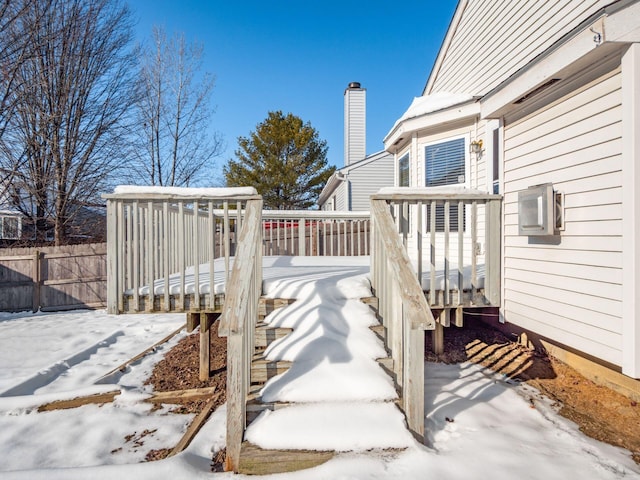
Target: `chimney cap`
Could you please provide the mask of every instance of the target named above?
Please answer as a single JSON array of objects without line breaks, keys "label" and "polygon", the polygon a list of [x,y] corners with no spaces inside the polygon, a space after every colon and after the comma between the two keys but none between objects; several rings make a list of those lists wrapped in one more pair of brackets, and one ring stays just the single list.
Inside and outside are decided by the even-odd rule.
[{"label": "chimney cap", "polygon": [[361,86],[360,82],[350,82],[348,86],[349,89],[357,89],[361,88]]}]

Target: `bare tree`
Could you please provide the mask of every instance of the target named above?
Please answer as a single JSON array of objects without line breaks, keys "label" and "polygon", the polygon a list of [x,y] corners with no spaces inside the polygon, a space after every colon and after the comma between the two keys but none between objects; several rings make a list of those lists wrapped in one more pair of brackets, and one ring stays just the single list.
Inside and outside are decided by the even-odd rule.
[{"label": "bare tree", "polygon": [[219,135],[210,129],[210,122],[213,111],[210,104],[215,79],[207,73],[201,73],[203,48],[198,42],[187,43],[183,34],[177,34],[168,39],[163,28],[153,27],[152,47],[144,46],[140,48],[139,92],[137,106],[137,137],[136,161],[137,184],[141,181],[154,185],[177,186],[187,186],[207,177],[213,166],[213,159],[219,155],[222,145]]},{"label": "bare tree", "polygon": [[[36,41],[37,31],[36,26],[39,22],[39,18],[42,12],[46,12],[51,8],[52,0],[40,1],[38,9],[35,9],[37,0],[0,0],[0,139],[1,139],[15,110],[14,96],[12,94],[19,71],[25,60],[34,54],[34,45]],[[4,206],[7,200],[7,187],[13,180],[15,171],[3,169],[0,172],[0,197]],[[36,20],[35,24],[24,23],[27,17],[35,17],[27,15],[30,11],[35,13]]]},{"label": "bare tree", "polygon": [[34,0],[21,14],[20,21],[15,23],[12,35],[18,36],[27,25],[34,26],[32,50],[18,67],[8,98],[15,109],[3,137],[2,160],[4,170],[13,172],[11,195],[17,207],[35,224],[38,231],[42,232],[53,222],[56,245],[67,241],[69,225],[84,205],[92,203],[104,186],[108,176],[122,163],[122,141],[127,111],[133,102],[131,73],[134,66],[134,57],[128,49],[132,36],[131,17],[128,9],[119,0]]}]

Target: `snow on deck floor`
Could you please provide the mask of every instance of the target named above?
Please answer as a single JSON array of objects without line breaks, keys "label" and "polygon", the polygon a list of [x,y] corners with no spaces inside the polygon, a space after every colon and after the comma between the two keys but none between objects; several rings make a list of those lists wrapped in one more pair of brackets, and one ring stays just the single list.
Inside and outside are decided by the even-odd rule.
[{"label": "snow on deck floor", "polygon": [[[263,261],[264,288],[276,281],[286,285],[296,281],[300,274],[305,275],[307,279],[320,278],[327,272],[338,267],[357,268],[359,272],[369,271],[370,256],[305,256],[301,257],[281,256],[264,256]],[[212,286],[210,276],[210,265],[206,263],[200,264],[197,282],[200,294],[208,294],[213,288],[214,294],[222,294],[225,290],[225,258],[216,258],[213,264],[214,272]],[[196,284],[195,271],[192,266],[185,269],[184,282],[184,289],[186,294],[194,294]],[[180,293],[182,280],[180,275],[175,273],[168,276],[168,289],[170,294],[175,295]],[[427,258],[423,262],[423,269],[421,283],[424,291],[429,291],[431,286],[431,276],[429,262]],[[442,261],[435,265],[435,284],[436,290],[444,290],[444,266]],[[459,281],[457,265],[455,261],[450,261],[449,268],[450,289],[457,290]],[[470,290],[472,281],[472,269],[469,261],[463,268],[463,290]],[[476,288],[483,288],[485,277],[485,264],[478,264],[476,271]],[[163,295],[165,288],[165,279],[156,279],[153,288],[155,295]],[[138,289],[140,295],[149,295],[149,286],[143,286]],[[234,258],[230,257],[229,264],[232,269]],[[414,258],[414,268],[417,272],[417,262]],[[124,292],[130,295],[134,292],[130,289]],[[285,279],[291,277],[289,281]]]}]

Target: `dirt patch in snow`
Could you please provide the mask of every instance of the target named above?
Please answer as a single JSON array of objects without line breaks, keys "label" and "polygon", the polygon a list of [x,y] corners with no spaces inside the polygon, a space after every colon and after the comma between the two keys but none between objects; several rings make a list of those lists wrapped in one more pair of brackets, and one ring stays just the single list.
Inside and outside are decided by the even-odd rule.
[{"label": "dirt patch in snow", "polygon": [[588,380],[572,368],[544,352],[527,348],[517,343],[501,332],[479,320],[466,321],[463,328],[451,327],[445,329],[444,354],[439,356],[431,352],[431,335],[427,333],[425,358],[429,361],[452,363],[468,361],[482,365],[515,380],[523,381],[534,387],[557,403],[560,414],[576,423],[584,434],[601,441],[628,449],[636,463],[640,463],[640,406],[634,401],[610,389]]},{"label": "dirt patch in snow", "polygon": [[[590,381],[565,364],[541,351],[532,350],[518,344],[504,334],[479,320],[470,320],[462,328],[452,327],[445,329],[445,353],[438,357],[431,352],[431,335],[427,332],[425,359],[431,361],[454,363],[468,361],[480,364],[512,379],[526,382],[556,402],[561,414],[576,423],[585,434],[601,441],[628,449],[636,462],[640,464],[640,405],[619,393]],[[215,386],[222,394],[216,399],[216,407],[226,402],[226,338],[220,338],[217,333],[218,321],[212,326],[211,345],[211,378],[204,382],[199,379],[199,335],[197,331],[181,340],[156,366],[146,383],[154,385],[154,391],[171,391]],[[175,408],[176,413],[199,413],[207,400],[198,400],[183,403]],[[157,460],[165,457],[170,450],[149,451],[147,460]]]},{"label": "dirt patch in snow", "polygon": [[[212,411],[226,402],[226,373],[227,339],[218,336],[218,320],[211,326],[210,359],[210,378],[205,381],[199,379],[199,360],[200,336],[198,330],[179,341],[154,368],[150,377],[146,380],[145,384],[151,384],[155,392],[165,392],[210,387],[214,387],[220,394],[214,396],[214,405]],[[183,400],[171,411],[178,414],[187,413],[199,414],[209,399]],[[163,459],[170,453],[172,449],[162,449],[158,450],[151,450],[146,456],[146,461],[151,461]]]}]

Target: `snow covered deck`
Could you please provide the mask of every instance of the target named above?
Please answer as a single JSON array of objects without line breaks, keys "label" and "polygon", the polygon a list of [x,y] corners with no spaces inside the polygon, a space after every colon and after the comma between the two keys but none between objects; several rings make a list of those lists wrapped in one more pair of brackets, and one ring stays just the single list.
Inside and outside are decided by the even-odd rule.
[{"label": "snow covered deck", "polygon": [[[448,325],[454,311],[461,320],[463,307],[499,305],[499,239],[500,197],[475,191],[423,190],[382,191],[371,198],[371,213],[329,212],[290,212],[280,215],[262,210],[262,199],[252,189],[197,191],[187,189],[147,190],[126,189],[107,196],[108,213],[108,311],[115,314],[130,311],[188,312],[190,326],[201,325],[201,345],[206,345],[214,312],[222,310],[218,334],[227,337],[227,443],[225,469],[239,471],[242,440],[260,441],[248,427],[247,400],[255,396],[256,343],[260,298],[269,291],[270,281],[293,286],[293,291],[282,291],[278,296],[299,299],[284,311],[304,311],[292,321],[302,331],[288,335],[292,344],[279,353],[290,355],[297,350],[303,355],[280,372],[277,363],[285,360],[268,358],[278,350],[265,352],[259,368],[275,362],[277,372],[297,379],[321,376],[325,361],[333,367],[324,374],[331,378],[341,378],[335,369],[348,362],[344,351],[333,348],[345,344],[345,333],[362,322],[368,328],[377,315],[382,319],[381,350],[367,353],[373,371],[387,389],[378,389],[372,377],[356,392],[364,397],[341,399],[348,403],[363,400],[350,417],[370,411],[363,422],[372,422],[397,401],[407,423],[409,437],[424,441],[424,330],[435,330],[434,345],[441,345],[442,327]],[[355,270],[367,288],[360,290],[351,285],[347,294],[330,267],[333,259],[353,275]],[[292,402],[278,382],[265,385],[258,398],[270,405]],[[298,409],[290,407],[263,413],[257,420],[284,417],[284,424],[296,422]],[[324,345],[322,358],[306,357],[298,348],[307,340]],[[375,295],[377,302],[376,315],[358,299]],[[296,400],[304,403],[318,401],[323,392],[313,392]],[[390,353],[384,364],[390,376],[376,364],[376,354]],[[201,373],[207,374],[208,351],[201,348]],[[265,257],[275,245],[279,253],[298,257]],[[397,448],[401,443],[389,440],[383,445],[364,448]],[[351,311],[358,303],[359,315],[344,315],[343,310]],[[330,441],[335,446],[343,431]],[[352,375],[347,373],[344,381],[354,382]],[[315,270],[303,274],[296,267]],[[394,431],[387,424],[380,431]],[[433,317],[437,310],[439,323]]]}]

